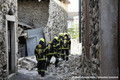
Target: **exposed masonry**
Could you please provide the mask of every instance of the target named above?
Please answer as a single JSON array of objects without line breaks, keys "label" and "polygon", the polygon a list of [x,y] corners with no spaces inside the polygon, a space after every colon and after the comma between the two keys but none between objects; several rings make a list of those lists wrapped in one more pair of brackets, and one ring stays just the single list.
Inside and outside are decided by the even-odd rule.
[{"label": "exposed masonry", "polygon": [[[4,80],[2,79],[6,80],[7,76],[7,60],[6,45],[6,41],[5,43],[6,39],[6,27],[5,29],[6,23],[6,16],[5,18],[6,14],[13,15],[17,18],[17,4],[16,0],[11,0],[11,2],[8,0],[0,0],[0,80]],[[16,22],[17,24],[17,21]]]},{"label": "exposed masonry", "polygon": [[19,0],[18,3],[18,10],[19,14],[18,12],[19,21],[27,24],[34,28],[37,28],[42,27],[44,31],[46,40],[48,40],[47,43],[51,38],[52,40],[54,36],[59,34],[61,32],[66,32],[67,30],[67,21],[68,17],[67,8],[68,7],[67,4],[68,6],[67,2],[66,4],[67,0],[62,0],[61,2],[58,0],[41,1],[40,2],[36,1],[23,1]]},{"label": "exposed masonry", "polygon": [[42,1],[38,2],[37,0],[33,1],[29,1],[25,0],[26,1],[18,0],[18,19],[19,21],[27,24],[35,28],[44,27],[42,28],[46,27],[47,21],[48,23],[48,19],[49,13],[48,14],[49,7],[49,1]]},{"label": "exposed masonry", "polygon": [[59,36],[57,35],[61,32],[66,32],[67,30],[67,21],[68,17],[67,8],[67,4],[65,4],[59,1],[55,0],[50,0],[49,9],[49,16],[47,26],[49,29],[48,29],[50,33],[51,37],[52,40],[54,36]]},{"label": "exposed masonry", "polygon": [[[6,19],[5,15],[7,14],[12,15],[16,17],[16,22],[14,23],[18,23],[17,21],[18,17],[17,19],[17,4],[19,3],[21,3],[25,5],[27,5],[30,7],[26,7],[24,6],[18,5],[18,7],[20,7],[25,10],[18,9],[19,13],[19,21],[23,22],[35,28],[42,27],[43,27],[43,28],[45,32],[45,34],[47,33],[53,37],[54,35],[58,35],[58,33],[64,31],[62,32],[66,32],[67,30],[67,5],[68,4],[64,3],[62,3],[66,1],[67,0],[62,0],[64,1],[62,2],[61,2],[57,0],[50,0],[50,2],[42,1],[40,3],[36,1],[27,1],[31,3],[32,4],[27,4],[27,2],[23,1],[24,2],[20,2],[20,1],[17,3],[17,0],[0,0],[0,80],[2,79],[6,80],[7,78],[7,73],[8,75],[7,70],[7,61],[8,57],[7,59],[6,46],[6,27],[5,29],[6,23]],[[19,29],[16,25],[17,31],[17,35],[19,38]],[[32,13],[32,16],[28,14],[28,13]],[[31,10],[32,7],[35,11]],[[40,8],[41,10],[37,9]],[[35,6],[38,5],[40,6]],[[24,15],[26,16],[23,16]],[[26,20],[27,19],[29,20]]]},{"label": "exposed masonry", "polygon": [[85,76],[96,76],[100,75],[100,64],[99,53],[100,53],[99,49],[100,51],[99,46],[100,46],[99,41],[99,31],[100,17],[99,12],[100,14],[99,5],[99,0],[90,0],[89,3],[89,39],[90,51],[89,55],[90,53],[90,58],[89,60],[86,56],[85,43],[85,2],[86,1],[82,0],[82,25],[81,23],[82,29],[82,54],[83,52],[82,57],[82,68],[83,68],[81,72],[82,75]]}]

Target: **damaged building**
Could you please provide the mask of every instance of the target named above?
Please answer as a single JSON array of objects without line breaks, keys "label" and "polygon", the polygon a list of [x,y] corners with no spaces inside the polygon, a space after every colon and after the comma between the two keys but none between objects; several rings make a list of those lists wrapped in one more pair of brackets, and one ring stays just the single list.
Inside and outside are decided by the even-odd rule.
[{"label": "damaged building", "polygon": [[17,41],[17,31],[16,33],[17,27],[17,20],[18,22],[17,17],[17,0],[0,0],[0,80],[4,80],[2,79],[6,80],[10,74],[11,75],[12,73],[16,73],[17,71],[17,54],[18,50]]},{"label": "damaged building", "polygon": [[[13,0],[0,0],[0,80],[5,80],[9,78],[17,72],[18,66],[17,68],[18,61],[17,60],[18,56],[22,57],[27,56],[31,56],[35,53],[33,52],[35,47],[38,43],[40,38],[43,37],[46,39],[46,43],[47,43],[51,40],[52,40],[55,35],[58,35],[59,32],[66,32],[67,30],[67,7],[70,1],[66,0]],[[120,21],[119,23],[120,17],[120,1],[118,0],[80,0],[82,1],[81,6],[82,11],[81,16],[82,42],[82,55],[78,58],[73,58],[72,59],[73,55],[70,56],[71,60],[68,64],[62,64],[57,73],[59,74],[60,72],[68,74],[68,72],[70,76],[69,77],[78,75],[81,76],[111,76],[115,77],[119,75],[119,65],[118,61],[119,57],[120,39],[119,40],[120,32]],[[70,64],[72,68],[68,69],[67,70]],[[53,69],[49,69],[52,71],[55,68],[52,66]],[[65,68],[66,72],[63,72]],[[53,72],[56,73],[56,71]],[[73,64],[71,65],[72,62]],[[77,68],[75,67],[78,66]]]},{"label": "damaged building", "polygon": [[[33,52],[35,47],[38,43],[40,38],[42,37],[46,39],[46,43],[53,39],[53,38],[56,34],[57,36],[59,32],[66,32],[67,30],[67,9],[69,2],[68,0],[0,0],[0,80],[3,79],[7,79],[13,75],[17,72],[17,58],[20,57],[25,56],[29,56],[33,55]],[[31,47],[26,47],[28,46],[33,46]],[[36,42],[33,42],[34,41]],[[25,54],[22,54],[23,53]],[[28,54],[29,53],[31,54]]]},{"label": "damaged building", "polygon": [[[30,56],[34,55],[34,49],[38,43],[40,38],[42,37],[45,38],[46,43],[47,43],[51,40],[52,40],[54,36],[56,36],[61,32],[66,32],[67,30],[67,16],[68,18],[67,10],[69,2],[68,0],[39,0],[41,1],[37,0],[23,0],[25,1],[21,0],[18,0],[18,21],[21,23],[23,23],[30,26],[32,29],[32,31],[28,30],[27,31],[26,48],[24,43],[20,48],[20,50],[22,46],[23,47],[22,50],[23,52],[20,51],[22,57],[22,54],[26,56],[26,55]],[[23,53],[26,51],[26,54]],[[40,31],[38,30],[39,28],[40,30]],[[32,46],[32,47],[29,46],[33,45]],[[24,48],[23,46],[24,44]],[[36,34],[38,35],[35,35]],[[28,50],[25,50],[26,49]]]},{"label": "damaged building", "polygon": [[[118,0],[81,0],[81,9],[82,11],[81,16],[82,16],[81,20],[82,38],[82,72],[82,76],[101,76],[118,77],[119,73],[118,60],[118,48],[119,50],[118,43],[118,36],[119,32],[118,31],[119,28],[118,23],[119,25],[118,17],[118,13],[120,14],[120,12],[118,12],[119,9],[118,5],[118,1],[120,3]],[[113,79],[116,80],[118,79]],[[109,80],[108,78],[107,80]]]},{"label": "damaged building", "polygon": [[51,32],[52,33],[48,35],[53,36],[49,39],[52,39],[54,35],[60,33],[58,32],[63,32],[67,31],[67,19],[68,13],[67,15],[67,10],[69,2],[68,0],[39,0],[41,1],[36,0],[32,1],[33,0],[28,1],[30,0],[18,0],[18,18],[19,22],[22,22],[27,24],[34,28],[41,28],[39,27],[43,28],[44,34],[49,33]]}]

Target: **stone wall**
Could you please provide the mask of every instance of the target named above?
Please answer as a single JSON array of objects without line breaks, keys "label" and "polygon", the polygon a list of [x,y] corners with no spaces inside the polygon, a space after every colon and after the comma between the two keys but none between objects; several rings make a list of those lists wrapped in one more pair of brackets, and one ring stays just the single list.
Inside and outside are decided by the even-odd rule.
[{"label": "stone wall", "polygon": [[49,9],[49,17],[47,25],[49,29],[48,29],[50,33],[51,37],[51,41],[52,40],[54,36],[59,36],[57,35],[61,32],[66,32],[67,30],[67,22],[68,16],[67,9],[68,5],[67,7],[68,4],[64,4],[64,3],[57,0],[50,0]]},{"label": "stone wall", "polygon": [[39,2],[37,0],[35,1],[29,1],[25,0],[25,1],[18,0],[18,17],[20,22],[23,22],[33,27],[37,28],[42,27],[44,31],[45,37],[47,43],[51,40],[52,40],[55,35],[57,36],[60,32],[66,32],[67,30],[67,22],[68,16],[67,11],[69,2],[66,0],[61,0],[63,1],[57,0],[53,0],[45,1],[43,0]]},{"label": "stone wall", "polygon": [[49,13],[48,14],[49,7],[49,1],[45,0],[43,0],[39,2],[37,1],[39,0],[32,0],[34,1],[28,0],[23,0],[25,1],[19,0],[18,1],[18,16],[19,20],[18,18],[19,21],[27,24],[31,26],[36,28],[43,27],[43,28],[46,27],[47,21],[48,23],[48,19]]},{"label": "stone wall", "polygon": [[6,21],[6,14],[13,15],[16,17],[16,24],[17,22],[17,0],[0,0],[0,80],[4,80],[2,79],[6,80],[7,76],[7,60],[6,45],[6,24],[7,26]]},{"label": "stone wall", "polygon": [[82,0],[82,19],[81,17],[82,23],[81,25],[82,29],[82,69],[83,67],[82,72],[82,76],[98,76],[100,73],[100,67],[99,52],[100,54],[99,45],[100,47],[99,40],[99,33],[100,21],[100,17],[99,12],[100,14],[99,5],[99,0],[89,0],[88,6],[89,4],[89,10],[88,8],[89,12],[89,42],[90,50],[89,55],[90,53],[90,57],[89,60],[86,56],[86,51],[85,44],[86,46],[85,41],[85,0]]}]

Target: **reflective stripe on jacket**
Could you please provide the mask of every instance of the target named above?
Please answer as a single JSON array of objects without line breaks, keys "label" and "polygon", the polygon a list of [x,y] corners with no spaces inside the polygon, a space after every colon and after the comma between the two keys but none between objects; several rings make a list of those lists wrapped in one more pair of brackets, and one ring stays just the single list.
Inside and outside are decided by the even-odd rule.
[{"label": "reflective stripe on jacket", "polygon": [[43,58],[38,58],[38,56],[36,57],[37,59],[37,61],[46,60],[46,57],[44,55]]}]

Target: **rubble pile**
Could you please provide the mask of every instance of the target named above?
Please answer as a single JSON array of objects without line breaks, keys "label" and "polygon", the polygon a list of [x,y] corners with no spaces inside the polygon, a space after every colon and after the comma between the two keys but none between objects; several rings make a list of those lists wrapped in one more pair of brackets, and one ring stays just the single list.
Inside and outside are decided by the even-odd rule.
[{"label": "rubble pile", "polygon": [[[58,65],[60,66],[56,67],[55,66],[52,62],[48,67],[46,73],[45,71],[46,75],[45,78],[52,77],[58,79],[70,79],[74,76],[80,76],[81,74],[82,69],[81,71],[82,64],[81,66],[82,63],[81,62],[82,58],[81,60],[82,57],[79,55],[75,55],[71,54],[68,61],[63,61],[62,59],[60,60]],[[33,57],[28,57],[20,58],[19,61],[19,70],[23,71],[25,71],[21,69],[23,69],[27,70],[29,74],[29,71],[36,72],[37,73],[37,68],[36,67],[37,63],[35,57],[36,56],[31,56]],[[35,74],[37,75],[39,74]]]},{"label": "rubble pile", "polygon": [[[55,80],[68,79],[70,79],[75,76],[75,77],[78,76],[78,77],[82,75],[81,72],[83,73],[84,70],[82,70],[82,67],[85,67],[81,65],[86,64],[87,66],[86,62],[85,64],[86,60],[83,64],[82,61],[83,63],[82,59],[83,61],[82,57],[83,58],[80,53],[81,53],[81,51],[77,53],[74,52],[76,51],[78,47],[76,47],[82,45],[77,43],[79,42],[76,40],[72,40],[72,50],[70,55],[69,56],[69,60],[67,61],[65,61],[60,58],[59,61],[58,65],[60,66],[56,67],[55,66],[55,57],[52,57],[50,62],[52,63],[48,66],[46,73],[45,71],[46,75],[44,78],[46,79],[50,77],[53,78],[55,78]],[[39,79],[39,77],[42,78],[39,76],[38,75],[37,70],[37,66],[36,68],[37,64],[36,57],[34,56],[30,56],[32,57],[24,57],[19,59],[19,69],[21,72],[22,74],[22,72],[25,73],[25,72],[22,71],[26,71],[26,73],[25,75],[30,73],[32,74],[33,73],[36,77],[37,75]],[[80,47],[79,47],[80,49],[82,48]],[[30,75],[26,75],[28,76]],[[87,69],[86,70],[87,72]]]},{"label": "rubble pile", "polygon": [[19,59],[18,62],[18,68],[23,68],[27,70],[33,70],[35,67],[36,69],[37,63],[35,56],[31,56],[33,57],[24,57]]},{"label": "rubble pile", "polygon": [[81,74],[81,69],[82,65],[81,64],[81,60],[82,60],[80,55],[73,55],[71,54],[68,61],[66,61],[60,60],[58,65],[59,65],[57,68],[53,65],[55,64],[51,64],[48,68],[48,73],[51,73],[52,75],[56,75],[56,77],[64,79],[64,78],[67,79],[72,78],[74,76],[80,76]]}]

